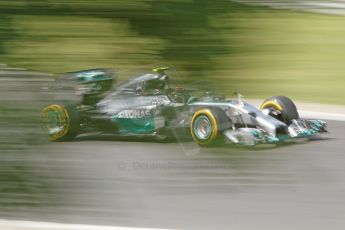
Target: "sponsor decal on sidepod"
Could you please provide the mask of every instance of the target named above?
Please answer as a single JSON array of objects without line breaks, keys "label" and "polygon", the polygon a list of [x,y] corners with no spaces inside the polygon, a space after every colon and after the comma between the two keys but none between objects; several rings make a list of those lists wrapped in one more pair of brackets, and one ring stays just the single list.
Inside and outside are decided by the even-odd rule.
[{"label": "sponsor decal on sidepod", "polygon": [[151,110],[149,109],[139,109],[135,110],[126,110],[122,111],[115,116],[115,118],[135,119],[139,119],[151,117]]}]

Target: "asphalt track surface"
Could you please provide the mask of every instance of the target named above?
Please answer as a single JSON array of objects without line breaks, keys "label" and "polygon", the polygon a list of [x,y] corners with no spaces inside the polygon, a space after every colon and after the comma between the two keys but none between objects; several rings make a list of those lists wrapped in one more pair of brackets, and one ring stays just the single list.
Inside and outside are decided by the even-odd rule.
[{"label": "asphalt track surface", "polygon": [[84,138],[72,142],[58,143],[49,143],[28,149],[21,153],[2,153],[2,167],[17,162],[26,181],[18,194],[5,202],[2,192],[0,211],[1,218],[83,224],[182,229],[304,229],[345,229],[345,179],[344,122],[329,121],[329,129],[330,133],[310,141],[301,141],[280,145],[263,145],[252,148],[235,148],[230,146],[215,148],[199,148],[193,142],[157,143],[146,141],[117,141],[107,138],[102,139]]}]

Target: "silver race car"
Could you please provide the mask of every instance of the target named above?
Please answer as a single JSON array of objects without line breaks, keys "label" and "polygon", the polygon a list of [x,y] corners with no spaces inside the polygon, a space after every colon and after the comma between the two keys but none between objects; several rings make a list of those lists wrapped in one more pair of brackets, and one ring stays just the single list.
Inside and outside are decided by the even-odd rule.
[{"label": "silver race car", "polygon": [[202,96],[196,97],[191,95],[191,91],[179,88],[172,88],[169,84],[169,77],[166,72],[169,68],[155,68],[153,72],[142,75],[117,86],[113,84],[116,79],[115,72],[109,69],[96,69],[73,72],[64,74],[58,78],[56,90],[60,91],[67,87],[71,91],[63,91],[62,96],[79,95],[78,100],[59,100],[43,108],[41,116],[43,128],[51,141],[57,141],[70,140],[81,134],[94,133],[104,134],[105,133],[123,137],[153,137],[160,141],[183,135],[190,136],[199,146],[208,146],[226,142],[233,144],[250,146],[262,143],[276,143],[290,139],[313,136],[326,131],[326,122],[319,120],[312,120],[300,119],[296,106],[290,99],[284,96],[276,96],[265,100],[259,109],[244,101],[240,94],[233,100],[215,96],[208,91]]}]

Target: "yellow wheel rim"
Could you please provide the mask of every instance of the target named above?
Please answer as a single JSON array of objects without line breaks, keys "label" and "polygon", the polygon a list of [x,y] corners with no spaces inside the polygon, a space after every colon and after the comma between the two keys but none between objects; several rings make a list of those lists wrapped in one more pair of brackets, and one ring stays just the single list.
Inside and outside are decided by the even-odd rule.
[{"label": "yellow wheel rim", "polygon": [[276,110],[283,111],[283,108],[282,107],[277,101],[273,100],[269,100],[265,102],[261,105],[260,109],[262,110],[265,109],[269,107],[272,107],[276,109]]},{"label": "yellow wheel rim", "polygon": [[54,141],[59,139],[63,137],[67,134],[69,127],[69,118],[68,113],[64,107],[60,105],[54,104],[53,104],[44,108],[41,114],[42,127],[43,127],[44,132],[48,135],[50,140]]},{"label": "yellow wheel rim", "polygon": [[[191,126],[190,129],[191,135],[193,139],[197,144],[205,146],[211,143],[216,139],[218,132],[217,120],[216,119],[211,111],[207,109],[202,109],[196,112],[195,112],[192,118]],[[204,116],[208,118],[210,125],[210,129],[212,130],[208,131],[207,130],[207,134],[205,134],[205,139],[204,141],[200,139],[200,138],[196,132],[195,127],[196,124],[195,124],[197,120],[200,116]]]}]

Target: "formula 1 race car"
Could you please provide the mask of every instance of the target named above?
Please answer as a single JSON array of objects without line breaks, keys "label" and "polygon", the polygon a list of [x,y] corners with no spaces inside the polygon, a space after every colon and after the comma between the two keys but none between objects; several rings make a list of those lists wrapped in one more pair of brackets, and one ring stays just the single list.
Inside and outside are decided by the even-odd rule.
[{"label": "formula 1 race car", "polygon": [[303,137],[310,137],[326,131],[326,122],[319,120],[312,120],[300,119],[295,104],[288,98],[284,96],[275,96],[265,100],[259,109],[250,104],[245,102],[240,94],[232,100],[214,96],[209,92],[199,97],[192,96],[189,90],[178,88],[170,88],[169,83],[169,78],[166,72],[169,68],[155,68],[153,72],[139,76],[115,87],[116,76],[114,71],[110,69],[96,69],[67,73],[58,77],[56,90],[60,91],[67,87],[75,92],[63,93],[63,95],[79,95],[79,101],[64,100],[53,103],[43,108],[41,115],[43,128],[51,141],[71,140],[79,134],[96,132],[112,134],[123,137],[133,136],[138,137],[146,136],[153,137],[160,141],[166,140],[177,135],[184,134],[191,137],[199,146],[210,146],[220,142],[251,146],[260,143],[276,143],[291,139]]}]

